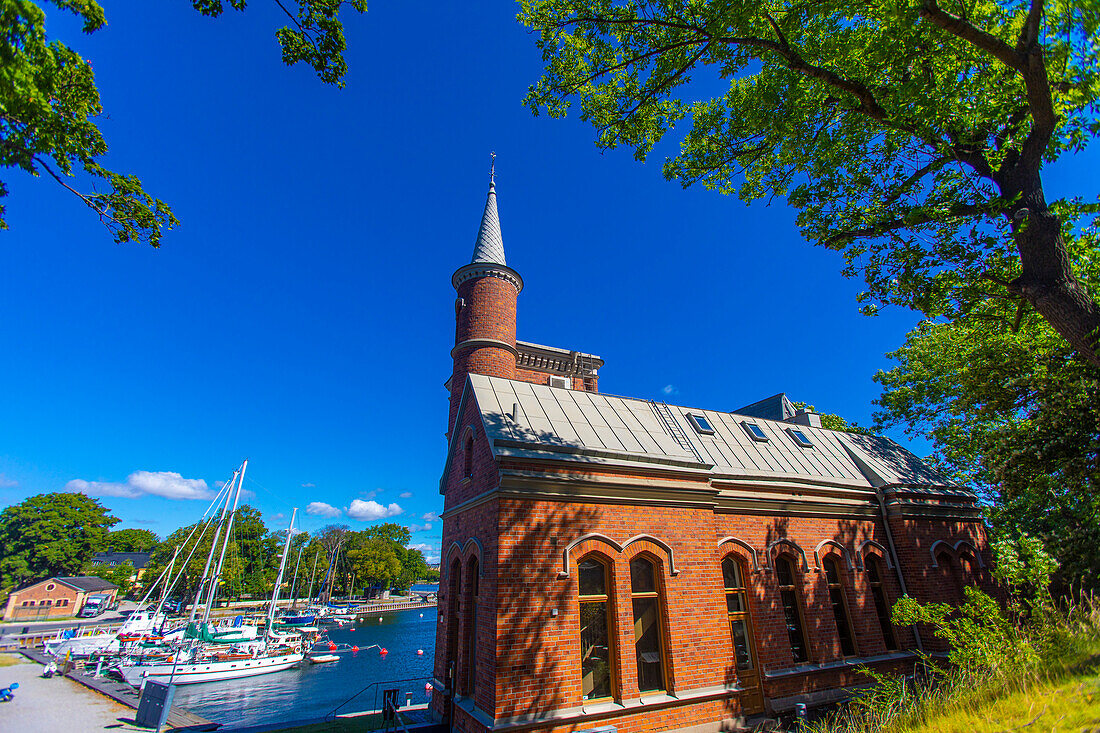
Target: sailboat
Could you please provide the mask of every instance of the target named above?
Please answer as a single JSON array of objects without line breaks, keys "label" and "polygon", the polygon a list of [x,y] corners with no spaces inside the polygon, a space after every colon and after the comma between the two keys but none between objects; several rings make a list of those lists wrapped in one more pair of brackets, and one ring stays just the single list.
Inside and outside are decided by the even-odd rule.
[{"label": "sailboat", "polygon": [[282,582],[297,509],[293,512],[284,547],[279,570],[262,635],[257,626],[240,624],[228,629],[221,629],[211,624],[209,619],[225,557],[247,465],[246,460],[234,477],[236,489],[232,512],[228,512],[229,502],[228,493],[222,512],[222,522],[228,517],[220,556],[214,564],[214,554],[221,527],[214,537],[205,571],[213,567],[202,621],[197,623],[195,617],[207,573],[196,594],[196,605],[192,610],[182,644],[166,659],[155,661],[144,659],[126,659],[116,668],[128,684],[140,688],[150,679],[175,684],[188,684],[242,678],[281,671],[295,666],[303,661],[304,640],[301,634],[275,632],[273,620],[280,587]]}]

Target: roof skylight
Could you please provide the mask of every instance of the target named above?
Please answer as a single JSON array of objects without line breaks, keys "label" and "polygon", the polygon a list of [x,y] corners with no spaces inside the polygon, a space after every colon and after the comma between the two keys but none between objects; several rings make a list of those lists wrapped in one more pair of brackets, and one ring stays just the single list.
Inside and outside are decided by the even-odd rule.
[{"label": "roof skylight", "polygon": [[687,413],[687,416],[697,432],[704,434],[714,434],[715,430],[709,423],[704,415],[692,413]]},{"label": "roof skylight", "polygon": [[807,435],[800,430],[788,428],[788,431],[798,446],[805,448],[813,447],[813,444]]},{"label": "roof skylight", "polygon": [[742,421],[742,426],[753,440],[760,442],[768,442],[769,438],[759,426],[759,425],[753,422],[746,421]]}]

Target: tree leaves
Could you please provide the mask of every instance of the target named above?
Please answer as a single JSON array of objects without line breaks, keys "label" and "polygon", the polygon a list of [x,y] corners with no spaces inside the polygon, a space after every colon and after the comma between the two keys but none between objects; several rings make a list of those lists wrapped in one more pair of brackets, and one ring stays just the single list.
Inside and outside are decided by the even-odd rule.
[{"label": "tree leaves", "polygon": [[[180,224],[167,203],[145,191],[138,177],[109,169],[102,161],[109,149],[95,121],[103,111],[91,64],[62,42],[46,39],[45,12],[31,0],[0,0],[0,168],[16,168],[36,177],[50,177],[95,213],[115,242],[143,242],[157,248],[165,232]],[[342,54],[347,47],[339,12],[346,6],[359,13],[366,12],[366,0],[273,0],[292,22],[276,32],[285,64],[308,63],[323,82],[343,88],[347,65]],[[84,19],[84,33],[99,31],[106,23],[104,11],[94,0],[50,0],[56,7],[73,13]],[[226,9],[221,0],[192,0],[193,7],[203,15],[218,16]],[[6,208],[0,203],[0,229],[7,229]],[[229,0],[229,6],[242,12],[246,6],[245,0]],[[0,202],[8,195],[8,187],[0,180]]]},{"label": "tree leaves", "polygon": [[[579,103],[581,119],[594,125],[598,147],[630,146],[641,160],[681,121],[691,118],[686,132],[678,135],[679,154],[664,161],[665,177],[752,199],[783,195],[799,210],[798,223],[807,239],[843,253],[847,276],[861,275],[868,286],[861,299],[868,314],[889,303],[916,309],[931,317],[960,318],[991,298],[1022,294],[1084,356],[1100,366],[1100,306],[1076,281],[1061,238],[1078,224],[1083,210],[1067,207],[1052,217],[1042,190],[1040,165],[1069,149],[1078,149],[1097,134],[1100,64],[1095,40],[1100,14],[1095,3],[1078,0],[1054,4],[1037,17],[1029,0],[982,0],[968,5],[964,18],[953,16],[930,0],[908,3],[835,0],[809,4],[788,0],[524,0],[519,20],[536,32],[546,69],[524,100],[530,110],[560,116]],[[1001,275],[1014,272],[995,289],[983,274]]]}]

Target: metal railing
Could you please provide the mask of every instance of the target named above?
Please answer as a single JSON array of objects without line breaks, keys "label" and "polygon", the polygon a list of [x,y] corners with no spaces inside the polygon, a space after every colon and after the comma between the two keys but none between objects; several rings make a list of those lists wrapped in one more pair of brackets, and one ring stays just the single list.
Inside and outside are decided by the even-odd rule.
[{"label": "metal railing", "polygon": [[[372,704],[369,710],[360,711],[364,714],[362,724],[364,730],[376,730],[386,727],[394,727],[394,723],[387,721],[383,708],[379,701],[379,696],[387,689],[398,688],[398,700],[402,699],[402,692],[406,701],[411,701],[418,691],[422,694],[430,683],[431,677],[417,677],[398,680],[377,681],[370,683],[331,711],[323,720],[330,723],[340,716],[340,711],[356,699],[365,699],[364,694],[373,689]],[[404,710],[408,709],[409,705],[394,707],[395,712],[399,714]],[[349,716],[354,713],[349,712],[342,715]]]}]

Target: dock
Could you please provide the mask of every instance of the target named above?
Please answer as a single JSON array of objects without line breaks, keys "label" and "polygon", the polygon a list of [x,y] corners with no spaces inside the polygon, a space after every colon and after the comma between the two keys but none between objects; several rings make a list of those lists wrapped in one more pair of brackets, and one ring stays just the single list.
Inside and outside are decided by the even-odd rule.
[{"label": "dock", "polygon": [[[105,676],[96,676],[93,669],[78,669],[74,667],[65,677],[77,683],[136,711],[140,700],[140,693],[124,682],[114,680]],[[164,730],[179,733],[194,731],[212,731],[218,729],[221,725],[174,705],[169,714]],[[31,649],[21,649],[19,653],[39,664],[45,665],[51,659],[39,650]]]}]

